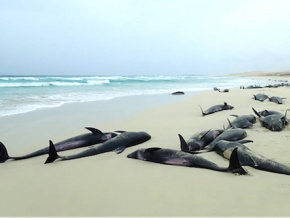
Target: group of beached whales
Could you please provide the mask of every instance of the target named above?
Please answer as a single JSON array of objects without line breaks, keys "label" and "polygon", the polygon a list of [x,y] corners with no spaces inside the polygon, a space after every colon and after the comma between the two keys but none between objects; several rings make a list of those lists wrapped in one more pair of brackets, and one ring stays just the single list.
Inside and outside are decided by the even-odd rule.
[{"label": "group of beached whales", "polygon": [[[266,171],[283,174],[290,175],[290,167],[274,161],[256,153],[249,149],[245,144],[254,141],[245,139],[247,135],[245,128],[251,128],[256,121],[255,115],[232,115],[236,118],[229,122],[229,126],[219,129],[202,131],[194,134],[186,141],[179,133],[180,149],[171,149],[156,147],[138,149],[126,157],[130,158],[164,164],[191,167],[204,168],[218,171],[229,172],[242,175],[247,173],[242,166],[247,166]],[[143,143],[151,139],[151,137],[148,133],[144,132],[116,131],[112,132],[103,132],[94,128],[86,127],[89,133],[79,135],[54,144],[51,140],[49,146],[26,155],[17,157],[9,156],[7,149],[0,141],[0,163],[4,163],[8,160],[21,160],[47,154],[48,156],[45,163],[51,163],[57,160],[69,160],[87,157],[113,151],[119,154],[127,148]],[[276,111],[270,111],[266,110],[258,112],[252,108],[262,126],[272,131],[281,131],[289,123],[286,117],[287,110],[284,115]],[[202,157],[201,153],[214,151],[229,161],[229,167],[222,167]],[[213,106],[204,111],[201,107],[202,116],[204,116],[225,110],[232,110],[234,107],[226,103]],[[86,150],[73,155],[61,156],[57,152],[84,147],[91,146]]]}]

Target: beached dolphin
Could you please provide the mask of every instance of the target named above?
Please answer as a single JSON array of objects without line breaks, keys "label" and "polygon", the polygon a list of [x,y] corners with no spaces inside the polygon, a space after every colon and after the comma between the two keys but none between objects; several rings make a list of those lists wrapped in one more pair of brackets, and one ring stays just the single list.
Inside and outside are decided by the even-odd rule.
[{"label": "beached dolphin", "polygon": [[286,118],[288,109],[287,111],[286,109],[285,115],[282,118],[281,116],[276,114],[272,114],[267,116],[263,116],[258,113],[253,107],[252,109],[254,112],[259,118],[261,125],[266,128],[272,131],[280,131],[284,128],[287,123],[287,118]]},{"label": "beached dolphin", "polygon": [[247,120],[253,124],[256,123],[256,117],[253,115],[252,114],[248,115],[232,115],[232,114],[229,116],[234,116],[234,117],[242,119],[246,119]]},{"label": "beached dolphin", "polygon": [[[259,111],[258,114],[264,117],[271,115],[276,115],[280,117],[281,118],[283,118],[284,116],[285,115],[277,111],[271,110],[262,110],[264,111]],[[289,121],[286,117],[284,118],[285,120],[285,125],[288,125]]]},{"label": "beached dolphin", "polygon": [[269,110],[262,110],[264,111],[259,111],[258,114],[265,117],[270,115],[274,115],[273,114],[280,116],[281,117],[285,116],[283,114],[277,111]]},{"label": "beached dolphin", "polygon": [[142,143],[148,141],[151,137],[148,133],[144,132],[123,132],[112,139],[98,146],[84,151],[77,154],[66,156],[59,156],[52,141],[50,141],[49,152],[49,156],[46,161],[45,163],[51,163],[58,159],[63,160],[69,160],[81,158],[95,155],[107,152],[115,151],[118,155],[122,152],[128,147],[134,146]]},{"label": "beached dolphin", "polygon": [[249,120],[242,117],[239,117],[235,118],[235,119],[231,121],[228,119],[227,119],[229,123],[228,127],[227,128],[227,129],[232,128],[240,128],[244,129],[247,128],[251,128],[253,126],[253,122],[252,124]]},{"label": "beached dolphin", "polygon": [[222,92],[229,92],[229,89],[225,89],[221,90],[222,89],[217,89],[217,91]]},{"label": "beached dolphin", "polygon": [[283,103],[282,100],[287,98],[282,98],[277,96],[273,96],[269,98],[269,101],[279,104],[282,104]]},{"label": "beached dolphin", "polygon": [[243,144],[238,142],[231,142],[223,140],[220,141],[215,144],[215,151],[220,155],[227,159],[229,159],[233,150],[238,147],[238,155],[239,161],[242,166],[250,166],[256,169],[277,173],[283,174],[290,175],[290,167],[274,161],[270,159],[256,153],[251,150]]},{"label": "beached dolphin", "polygon": [[260,93],[256,95],[254,95],[254,100],[257,100],[262,102],[269,97],[267,96],[269,95],[267,95]]},{"label": "beached dolphin", "polygon": [[[244,139],[247,135],[246,131],[244,129],[238,128],[231,128],[233,129],[228,129],[223,132],[219,135],[209,144],[202,150],[198,151],[186,151],[184,148],[187,146],[185,141],[180,141],[184,143],[182,143],[180,144],[181,150],[187,152],[195,154],[208,152],[213,151],[216,143],[221,140],[234,141],[236,141]],[[180,137],[182,137],[181,135]]]},{"label": "beached dolphin", "polygon": [[[90,131],[90,133],[88,133],[73,137],[62,141],[55,144],[55,147],[57,151],[62,151],[74,149],[93,145],[100,143],[102,143],[115,137],[117,134],[113,132],[108,132],[104,133],[101,131],[95,128],[89,127],[85,127],[86,129]],[[10,157],[8,154],[6,147],[1,143],[0,146],[0,163],[4,163],[5,161],[9,159],[14,160],[20,160],[34,157],[46,154],[48,154],[49,151],[49,147],[44,148],[31,153],[26,155],[15,157]]]},{"label": "beached dolphin", "polygon": [[182,95],[186,94],[182,91],[178,91],[171,93],[171,95]]},{"label": "beached dolphin", "polygon": [[224,132],[224,130],[218,129],[216,130],[212,130],[204,131],[196,133],[192,136],[191,136],[187,142],[185,147],[181,149],[183,150],[181,151],[186,151],[186,152],[190,151],[194,151],[201,150],[210,143],[219,135],[223,132]]},{"label": "beached dolphin", "polygon": [[219,111],[226,110],[230,110],[234,108],[233,106],[229,105],[228,105],[225,101],[223,105],[215,105],[211,107],[205,111],[202,111],[204,110],[200,107],[203,116],[211,114]]},{"label": "beached dolphin", "polygon": [[[237,154],[237,149],[233,151],[229,162],[229,167],[221,167],[214,163],[198,155],[189,154],[189,153],[172,149],[161,148],[157,147],[151,147],[153,148],[138,149],[126,157],[140,160],[152,162],[163,164],[180,166],[191,167],[203,168],[218,171],[229,172],[241,174],[247,174],[245,170],[240,166]],[[181,137],[180,140],[184,140]]]}]

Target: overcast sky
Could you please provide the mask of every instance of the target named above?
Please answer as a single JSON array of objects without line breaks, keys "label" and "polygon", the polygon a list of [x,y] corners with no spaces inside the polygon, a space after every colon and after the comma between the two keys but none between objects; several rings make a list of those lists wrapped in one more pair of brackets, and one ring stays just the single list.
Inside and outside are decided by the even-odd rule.
[{"label": "overcast sky", "polygon": [[205,74],[222,74],[261,70],[290,70],[290,1],[286,0],[119,0],[0,0],[0,75],[30,74],[43,75],[138,75]]}]

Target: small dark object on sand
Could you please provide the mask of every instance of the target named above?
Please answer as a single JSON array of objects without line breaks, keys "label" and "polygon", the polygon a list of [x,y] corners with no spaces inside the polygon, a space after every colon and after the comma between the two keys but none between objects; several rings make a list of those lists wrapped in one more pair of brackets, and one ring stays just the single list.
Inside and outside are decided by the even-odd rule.
[{"label": "small dark object on sand", "polygon": [[177,91],[177,92],[170,93],[173,95],[184,95],[185,93],[181,91]]}]

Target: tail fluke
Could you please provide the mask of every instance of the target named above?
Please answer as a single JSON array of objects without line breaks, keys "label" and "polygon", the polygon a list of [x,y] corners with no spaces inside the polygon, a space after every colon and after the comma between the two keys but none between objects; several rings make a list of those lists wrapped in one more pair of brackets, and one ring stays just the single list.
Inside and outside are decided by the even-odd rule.
[{"label": "tail fluke", "polygon": [[0,142],[0,163],[3,163],[7,160],[11,158],[9,156],[6,148],[2,142]]},{"label": "tail fluke", "polygon": [[236,147],[232,152],[229,162],[230,162],[228,168],[230,172],[239,174],[240,175],[244,175],[248,174],[242,167],[240,164],[238,157],[238,152],[237,154],[238,148]]},{"label": "tail fluke", "polygon": [[58,155],[54,145],[52,141],[50,139],[49,144],[50,142],[49,151],[49,155],[45,163],[45,164],[54,162],[56,159],[60,158],[60,156]]}]

